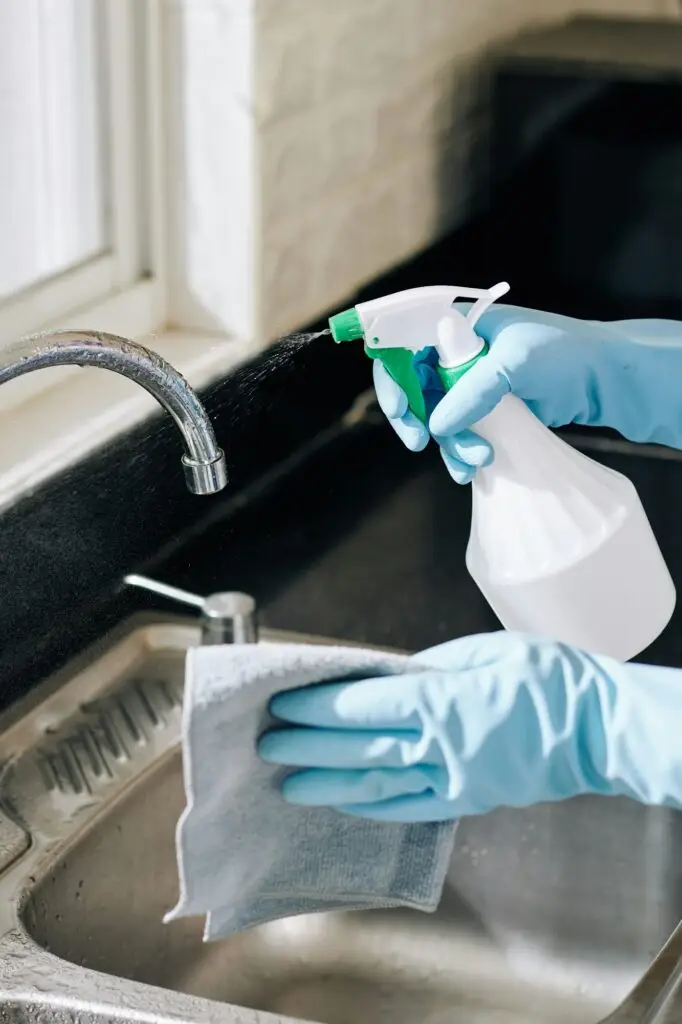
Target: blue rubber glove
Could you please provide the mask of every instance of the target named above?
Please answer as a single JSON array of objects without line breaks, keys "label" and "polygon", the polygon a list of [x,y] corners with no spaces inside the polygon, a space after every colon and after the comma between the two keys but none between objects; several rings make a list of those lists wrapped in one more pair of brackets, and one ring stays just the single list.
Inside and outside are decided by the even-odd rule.
[{"label": "blue rubber glove", "polygon": [[[379,360],[373,360],[373,377],[378,403],[393,428],[408,449],[417,452],[423,450],[428,444],[431,436],[427,428],[409,409],[406,395],[389,374]],[[493,454],[490,444],[467,428],[438,440],[443,458],[450,474],[456,482],[464,484],[470,482],[476,470],[492,461]],[[444,391],[436,370],[437,360],[435,349],[430,348],[416,355],[414,362],[415,369],[420,376],[427,414],[427,421],[443,397]]]},{"label": "blue rubber glove", "polygon": [[[471,433],[471,427],[491,411],[504,395],[511,391],[524,400],[544,424],[555,427],[572,423],[613,428],[629,440],[662,444],[682,449],[682,323],[666,320],[634,320],[605,323],[583,321],[561,315],[502,305],[491,307],[479,320],[475,329],[490,345],[490,353],[476,364],[436,406],[429,420],[429,430],[439,445],[450,474],[458,483],[469,483],[478,468],[493,458],[488,444]],[[401,439],[415,451],[427,445],[430,433],[407,412],[405,396],[384,370],[374,367],[378,402]],[[431,361],[427,372],[431,392],[437,388]],[[457,305],[465,313],[468,304]]]},{"label": "blue rubber glove", "polygon": [[271,702],[272,713],[290,727],[267,732],[260,738],[258,752],[265,761],[302,770],[284,777],[282,795],[292,804],[329,806],[347,814],[384,821],[440,821],[485,813],[495,808],[561,800],[581,794],[625,795],[644,803],[682,807],[682,671],[621,663],[553,643],[502,632],[459,639],[415,656],[420,669],[411,674],[315,686],[279,694]]}]

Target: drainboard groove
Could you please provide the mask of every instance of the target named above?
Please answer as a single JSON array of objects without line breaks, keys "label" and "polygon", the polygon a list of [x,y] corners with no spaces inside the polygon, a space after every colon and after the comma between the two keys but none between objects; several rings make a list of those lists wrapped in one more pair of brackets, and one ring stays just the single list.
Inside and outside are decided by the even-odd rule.
[{"label": "drainboard groove", "polygon": [[182,707],[182,698],[172,678],[154,676],[148,679],[135,677],[118,691],[79,707],[80,721],[60,729],[46,729],[42,750],[36,751],[36,763],[46,791],[79,796],[91,796],[103,784],[116,780],[123,765],[135,760],[135,749],[148,748],[153,735],[165,731],[178,716]]},{"label": "drainboard groove", "polygon": [[54,792],[55,789],[59,788],[58,783],[58,779],[55,772],[54,767],[49,757],[45,756],[39,756],[37,760],[38,769],[46,789],[50,792]]},{"label": "drainboard groove", "polygon": [[107,709],[103,709],[98,715],[95,727],[97,737],[105,752],[119,762],[126,762],[130,760],[130,753],[117,727],[111,712]]},{"label": "drainboard groove", "polygon": [[88,769],[98,781],[104,777],[113,778],[113,773],[109,765],[94,729],[87,724],[78,732],[78,741],[87,760]]},{"label": "drainboard groove", "polygon": [[129,707],[130,693],[123,693],[115,698],[114,705],[127,734],[133,741],[137,745],[148,743],[148,738],[137,720],[134,710]]},{"label": "drainboard groove", "polygon": [[66,740],[64,744],[63,756],[70,769],[70,776],[74,785],[74,791],[78,793],[85,791],[91,794],[92,790],[87,769],[82,756],[82,746],[77,735]]},{"label": "drainboard groove", "polygon": [[78,765],[74,764],[72,756],[67,743],[61,742],[53,752],[47,755],[46,761],[54,782],[52,789],[58,789],[63,793],[74,793],[80,796],[85,790],[85,782]]},{"label": "drainboard groove", "polygon": [[181,702],[170,681],[156,679],[152,680],[134,679],[127,688],[111,700],[112,712],[122,726],[125,736],[139,746],[149,744],[153,733],[160,731],[168,726],[181,707]]},{"label": "drainboard groove", "polygon": [[182,692],[174,682],[170,680],[161,678],[156,681],[156,687],[168,709],[174,710],[182,707]]},{"label": "drainboard groove", "polygon": [[143,712],[148,719],[153,728],[157,729],[164,726],[166,723],[165,717],[160,709],[157,711],[153,697],[153,689],[152,684],[145,685],[142,681],[137,680],[134,684],[133,688]]},{"label": "drainboard groove", "polygon": [[148,695],[144,686],[138,682],[135,686],[135,691],[141,706],[152,726],[155,728],[165,725],[165,717],[157,711],[152,700],[151,695]]},{"label": "drainboard groove", "polygon": [[60,772],[59,761],[54,755],[43,755],[38,760],[38,765],[40,772],[48,791],[53,792],[57,790],[64,792],[64,781]]}]

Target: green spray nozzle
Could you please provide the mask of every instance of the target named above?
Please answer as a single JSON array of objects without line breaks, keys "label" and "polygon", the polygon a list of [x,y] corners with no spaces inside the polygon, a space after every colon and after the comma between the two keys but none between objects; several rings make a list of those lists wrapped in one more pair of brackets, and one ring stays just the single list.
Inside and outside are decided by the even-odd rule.
[{"label": "green spray nozzle", "polygon": [[346,341],[358,340],[364,338],[364,329],[360,315],[354,306],[333,316],[329,320],[329,324],[333,340],[338,343]]},{"label": "green spray nozzle", "polygon": [[403,390],[407,396],[409,408],[422,423],[426,423],[426,409],[420,379],[414,367],[414,353],[405,348],[393,347],[381,347],[380,338],[373,338],[368,342],[362,320],[357,308],[353,307],[331,317],[329,321],[332,338],[337,343],[363,339],[365,351],[370,358],[379,360],[392,378]]},{"label": "green spray nozzle", "polygon": [[[427,414],[422,387],[422,380],[415,366],[416,355],[430,346],[438,352],[438,374],[446,392],[488,351],[488,345],[474,332],[475,323],[490,304],[509,290],[509,285],[503,282],[487,290],[441,286],[412,289],[359,304],[330,317],[329,324],[334,342],[344,342],[362,339],[367,356],[381,362],[388,373],[406,394],[410,411],[425,425]],[[465,314],[453,304],[460,298],[476,300]]]}]

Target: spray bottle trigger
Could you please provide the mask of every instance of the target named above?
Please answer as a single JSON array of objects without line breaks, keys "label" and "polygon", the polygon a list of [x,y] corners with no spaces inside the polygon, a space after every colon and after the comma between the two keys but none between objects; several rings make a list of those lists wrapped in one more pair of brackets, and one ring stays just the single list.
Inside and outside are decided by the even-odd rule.
[{"label": "spray bottle trigger", "polygon": [[481,293],[477,300],[467,313],[466,318],[472,328],[487,309],[498,299],[507,293],[510,289],[510,285],[506,282],[500,282]]},{"label": "spray bottle trigger", "polygon": [[365,351],[370,358],[379,360],[388,374],[403,391],[406,395],[409,409],[422,424],[426,425],[427,413],[421,383],[421,379],[414,366],[415,354],[406,349],[396,348],[373,348],[366,344]]}]

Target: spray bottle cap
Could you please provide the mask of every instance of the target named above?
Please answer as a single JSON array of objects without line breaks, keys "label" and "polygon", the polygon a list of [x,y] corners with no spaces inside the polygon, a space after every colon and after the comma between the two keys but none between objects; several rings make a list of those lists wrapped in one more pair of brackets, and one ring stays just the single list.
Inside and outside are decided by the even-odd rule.
[{"label": "spray bottle cap", "polygon": [[364,328],[359,314],[356,308],[352,307],[333,316],[329,320],[329,324],[333,340],[338,343],[347,341],[351,341],[364,338]]}]

